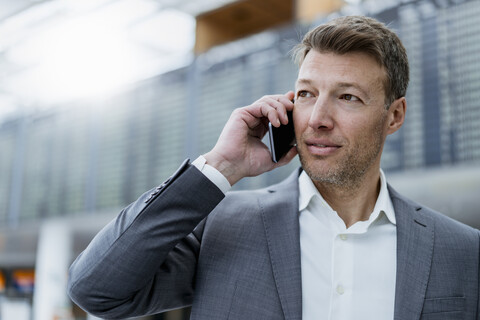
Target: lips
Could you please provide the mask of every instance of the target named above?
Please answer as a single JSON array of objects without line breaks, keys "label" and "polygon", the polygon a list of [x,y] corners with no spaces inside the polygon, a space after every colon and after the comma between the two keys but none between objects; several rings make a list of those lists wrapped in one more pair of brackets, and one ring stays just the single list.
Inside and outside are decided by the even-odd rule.
[{"label": "lips", "polygon": [[325,156],[333,154],[341,148],[341,145],[335,143],[331,141],[324,139],[308,139],[304,141],[307,147],[307,148],[311,154],[321,156]]}]

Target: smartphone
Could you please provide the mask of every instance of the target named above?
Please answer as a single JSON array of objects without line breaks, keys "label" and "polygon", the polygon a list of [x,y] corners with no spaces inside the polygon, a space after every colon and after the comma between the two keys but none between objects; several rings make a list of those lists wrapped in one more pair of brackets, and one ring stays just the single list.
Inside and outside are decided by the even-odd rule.
[{"label": "smartphone", "polygon": [[291,148],[295,142],[295,137],[293,121],[292,111],[287,111],[288,121],[288,125],[281,125],[279,128],[275,127],[269,122],[268,126],[269,128],[269,136],[270,148],[272,159],[276,164]]}]

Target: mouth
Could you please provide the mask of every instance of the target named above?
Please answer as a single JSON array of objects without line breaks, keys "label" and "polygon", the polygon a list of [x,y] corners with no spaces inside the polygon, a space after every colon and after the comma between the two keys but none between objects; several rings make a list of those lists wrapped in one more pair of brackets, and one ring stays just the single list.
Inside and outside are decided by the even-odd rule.
[{"label": "mouth", "polygon": [[312,155],[322,156],[326,156],[334,154],[337,151],[341,148],[341,146],[331,142],[327,141],[316,141],[308,140],[305,142],[308,150]]},{"label": "mouth", "polygon": [[333,146],[326,145],[322,144],[309,144],[307,145],[312,145],[312,146],[324,148],[327,147],[335,147]]}]

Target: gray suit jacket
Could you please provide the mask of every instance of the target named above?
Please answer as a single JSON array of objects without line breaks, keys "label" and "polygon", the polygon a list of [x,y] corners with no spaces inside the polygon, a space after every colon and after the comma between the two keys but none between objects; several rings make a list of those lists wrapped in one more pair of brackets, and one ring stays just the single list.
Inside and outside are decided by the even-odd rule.
[{"label": "gray suit jacket", "polygon": [[[69,294],[76,303],[89,312],[103,318],[122,318],[155,313],[184,306],[192,305],[191,319],[219,319],[302,319],[302,300],[298,208],[298,170],[282,183],[261,190],[230,192],[226,197],[194,167],[185,163],[168,181],[140,198],[121,212],[118,217],[103,229],[71,266],[69,281]],[[478,319],[479,289],[479,232],[410,201],[389,188],[397,219],[397,272],[394,320],[435,319]]]}]

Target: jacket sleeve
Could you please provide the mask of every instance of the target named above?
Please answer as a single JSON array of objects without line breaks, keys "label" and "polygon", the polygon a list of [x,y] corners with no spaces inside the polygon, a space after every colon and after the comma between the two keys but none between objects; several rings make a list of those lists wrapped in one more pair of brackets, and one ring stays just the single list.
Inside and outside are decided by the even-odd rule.
[{"label": "jacket sleeve", "polygon": [[70,267],[68,289],[68,293],[74,302],[89,313],[104,318],[123,318],[156,313],[192,304],[193,294],[193,284],[203,224],[201,222],[217,205],[224,198],[224,194],[197,169],[186,161],[173,176],[160,186],[146,193],[127,207],[110,223],[97,234],[85,251],[81,253]]}]

